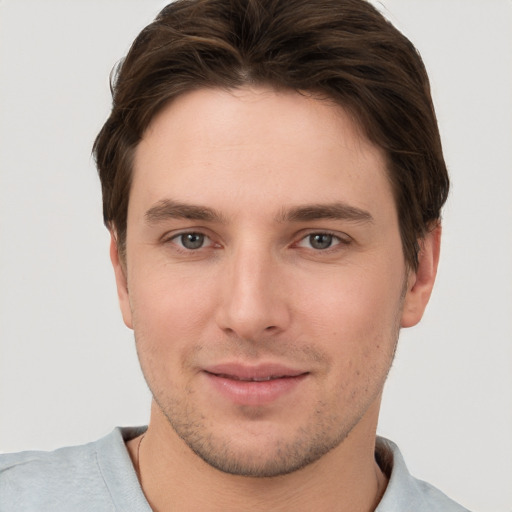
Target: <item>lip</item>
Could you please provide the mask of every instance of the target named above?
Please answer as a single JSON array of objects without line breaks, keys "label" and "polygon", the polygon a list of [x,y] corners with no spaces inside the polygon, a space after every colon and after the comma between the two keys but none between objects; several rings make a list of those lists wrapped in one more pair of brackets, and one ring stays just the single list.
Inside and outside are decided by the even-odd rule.
[{"label": "lip", "polygon": [[216,375],[220,375],[237,380],[263,380],[274,377],[296,377],[309,372],[300,369],[296,369],[277,363],[264,363],[256,365],[247,365],[236,363],[223,363],[204,368],[205,372]]},{"label": "lip", "polygon": [[235,363],[227,363],[204,368],[204,373],[214,391],[236,405],[244,405],[259,406],[273,403],[283,396],[293,393],[310,373],[301,369],[294,369],[281,364],[273,363],[254,365],[246,365]]}]

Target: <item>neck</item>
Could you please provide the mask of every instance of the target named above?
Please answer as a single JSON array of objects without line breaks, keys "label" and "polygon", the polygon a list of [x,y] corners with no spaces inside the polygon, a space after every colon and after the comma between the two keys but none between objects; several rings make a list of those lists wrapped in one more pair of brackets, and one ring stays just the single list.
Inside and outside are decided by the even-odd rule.
[{"label": "neck", "polygon": [[277,511],[292,510],[296,512],[316,510],[343,512],[369,512],[375,510],[384,492],[387,481],[374,459],[376,424],[366,432],[364,422],[359,424],[341,444],[317,461],[298,471],[285,475],[269,478],[254,478],[227,474],[210,466],[192,452],[167,424],[156,420],[153,406],[152,421],[141,443],[139,438],[130,441],[128,447],[135,466],[138,470],[142,488],[154,512],[202,510],[229,512],[239,511],[242,502],[248,511],[270,510]]}]

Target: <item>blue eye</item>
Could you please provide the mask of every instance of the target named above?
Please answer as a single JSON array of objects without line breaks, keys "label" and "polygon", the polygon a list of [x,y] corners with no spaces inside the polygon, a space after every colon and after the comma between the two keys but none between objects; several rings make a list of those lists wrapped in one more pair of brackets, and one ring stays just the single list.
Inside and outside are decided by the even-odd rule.
[{"label": "blue eye", "polygon": [[204,234],[191,232],[193,233],[183,233],[178,235],[173,239],[181,246],[186,249],[191,250],[196,250],[202,248],[209,239]]}]

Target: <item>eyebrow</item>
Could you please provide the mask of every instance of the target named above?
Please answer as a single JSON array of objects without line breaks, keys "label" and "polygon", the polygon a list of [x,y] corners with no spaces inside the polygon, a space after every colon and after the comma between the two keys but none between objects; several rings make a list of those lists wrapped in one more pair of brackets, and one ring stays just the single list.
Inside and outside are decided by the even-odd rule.
[{"label": "eyebrow", "polygon": [[280,222],[291,222],[312,221],[322,219],[345,220],[356,222],[368,223],[372,223],[374,220],[371,214],[367,211],[347,204],[342,202],[336,202],[327,204],[313,204],[300,206],[282,210],[277,219]]},{"label": "eyebrow", "polygon": [[[339,202],[324,204],[310,204],[287,208],[285,206],[276,217],[276,221],[281,223],[288,222],[302,222],[313,221],[322,219],[345,220],[356,222],[370,223],[374,221],[373,217],[368,211]],[[146,211],[145,218],[150,225],[170,219],[183,219],[222,223],[227,223],[226,217],[216,210],[205,206],[189,204],[169,199],[165,199],[160,201]]]},{"label": "eyebrow", "polygon": [[169,219],[185,219],[224,223],[226,222],[224,216],[219,212],[213,209],[204,206],[194,205],[168,199],[160,201],[146,211],[145,216],[146,221],[150,224],[154,224]]}]

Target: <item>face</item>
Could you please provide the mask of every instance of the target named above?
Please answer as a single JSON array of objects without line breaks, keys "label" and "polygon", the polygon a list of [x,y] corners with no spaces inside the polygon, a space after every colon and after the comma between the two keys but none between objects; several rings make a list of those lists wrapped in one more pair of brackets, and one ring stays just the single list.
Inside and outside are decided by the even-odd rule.
[{"label": "face", "polygon": [[223,471],[240,475],[273,476],[297,470],[342,445],[344,440],[375,429],[381,391],[392,360],[400,325],[414,322],[414,275],[407,273],[400,239],[397,215],[382,152],[363,137],[350,117],[337,105],[296,93],[244,88],[231,91],[199,90],[183,95],[166,107],[153,121],[136,150],[128,216],[126,261],[121,264],[112,248],[123,319],[134,330],[140,363],[159,410],[150,421],[171,430],[207,463]]}]

